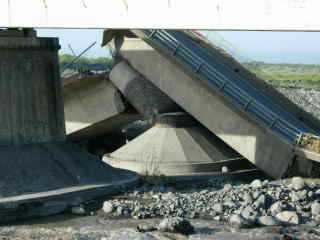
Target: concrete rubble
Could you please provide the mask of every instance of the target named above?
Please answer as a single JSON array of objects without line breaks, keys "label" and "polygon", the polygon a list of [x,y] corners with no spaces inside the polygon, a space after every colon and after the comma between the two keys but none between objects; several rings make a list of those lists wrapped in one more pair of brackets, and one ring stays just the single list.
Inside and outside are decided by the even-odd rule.
[{"label": "concrete rubble", "polygon": [[[125,191],[121,194],[101,204],[95,209],[90,209],[85,205],[75,208],[74,217],[70,215],[62,215],[45,219],[36,219],[25,223],[21,222],[16,225],[0,227],[0,236],[12,239],[60,239],[64,240],[77,239],[107,240],[112,239],[156,239],[160,240],[175,239],[233,239],[238,240],[247,239],[258,240],[277,239],[281,240],[288,239],[318,239],[320,235],[320,203],[318,202],[320,194],[320,180],[308,179],[299,179],[304,184],[303,188],[296,188],[295,183],[298,179],[292,179],[281,181],[255,180],[250,182],[218,180],[213,179],[209,182],[176,186],[163,184],[157,185],[147,183],[129,193]],[[300,199],[295,199],[294,194],[300,195]],[[88,209],[84,215],[83,209]],[[190,216],[190,212],[196,213]]]},{"label": "concrete rubble", "polygon": [[108,205],[112,205],[114,210],[107,213],[116,216],[124,216],[139,219],[170,217],[177,217],[193,219],[202,218],[206,218],[244,227],[255,227],[262,226],[303,224],[319,226],[320,222],[320,182],[316,183],[311,180],[307,182],[301,178],[295,178],[284,183],[280,182],[274,182],[255,180],[251,183],[234,185],[228,184],[219,186],[209,185],[204,188],[187,188],[181,191],[163,186],[153,188],[146,186],[137,189],[130,193],[125,194],[125,199],[117,199],[108,201]]}]

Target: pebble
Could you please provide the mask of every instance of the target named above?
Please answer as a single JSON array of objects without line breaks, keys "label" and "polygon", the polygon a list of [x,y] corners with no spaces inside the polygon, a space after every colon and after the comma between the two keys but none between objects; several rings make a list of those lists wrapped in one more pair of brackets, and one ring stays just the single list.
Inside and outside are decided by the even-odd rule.
[{"label": "pebble", "polygon": [[75,215],[86,215],[87,213],[85,209],[82,205],[78,205],[80,206],[75,206],[71,208],[71,213]]},{"label": "pebble", "polygon": [[247,193],[244,193],[242,197],[245,204],[248,205],[246,204],[251,204],[253,202],[253,198],[252,198],[251,194],[246,192]]},{"label": "pebble", "polygon": [[254,207],[257,208],[263,207],[263,209],[265,205],[266,199],[265,195],[261,194],[258,198],[253,204]]},{"label": "pebble", "polygon": [[230,184],[225,184],[223,190],[224,192],[228,192],[232,189],[232,185]]},{"label": "pebble", "polygon": [[221,203],[217,203],[213,205],[213,209],[216,213],[221,214],[223,213],[224,209],[223,210],[223,205]]},{"label": "pebble", "polygon": [[148,224],[140,224],[137,226],[137,230],[140,232],[144,232],[142,233],[146,232],[149,232],[157,230],[157,229],[154,225]]},{"label": "pebble", "polygon": [[274,216],[281,212],[283,210],[283,206],[282,202],[278,201],[274,203],[274,205],[273,203],[269,209],[271,213],[272,216]]},{"label": "pebble", "polygon": [[109,214],[113,212],[114,208],[113,204],[111,202],[107,201],[106,200],[103,204],[103,209],[104,213]]},{"label": "pebble", "polygon": [[293,189],[297,191],[301,190],[305,187],[305,183],[303,179],[304,178],[298,177],[293,177],[291,183]]},{"label": "pebble", "polygon": [[194,228],[189,221],[183,218],[178,217],[175,217],[171,218],[166,218],[161,221],[158,226],[158,230],[163,232],[180,233],[186,235],[188,235],[194,233]]},{"label": "pebble", "polygon": [[228,167],[224,166],[223,166],[221,170],[222,173],[228,173],[229,171]]},{"label": "pebble", "polygon": [[278,213],[276,216],[277,220],[278,220],[284,223],[289,224],[295,224],[295,225],[299,224],[299,217],[296,212],[292,211],[285,211]]},{"label": "pebble", "polygon": [[247,227],[251,225],[249,222],[240,215],[236,214],[232,215],[231,215],[229,219],[229,223],[234,226],[239,227],[237,228]]},{"label": "pebble", "polygon": [[257,211],[254,210],[251,206],[247,206],[241,213],[241,216],[245,219],[252,222],[255,222],[255,220],[258,214]]},{"label": "pebble", "polygon": [[279,225],[279,221],[275,218],[272,216],[262,216],[258,218],[258,222],[260,225],[267,226],[274,226]]},{"label": "pebble", "polygon": [[314,202],[313,204],[312,202],[311,209],[311,213],[314,218],[317,218],[315,217],[320,216],[320,203],[318,202]]},{"label": "pebble", "polygon": [[254,188],[252,189],[262,188],[263,186],[263,182],[262,184],[261,180],[257,179],[253,181],[252,181],[250,185],[250,187]]}]

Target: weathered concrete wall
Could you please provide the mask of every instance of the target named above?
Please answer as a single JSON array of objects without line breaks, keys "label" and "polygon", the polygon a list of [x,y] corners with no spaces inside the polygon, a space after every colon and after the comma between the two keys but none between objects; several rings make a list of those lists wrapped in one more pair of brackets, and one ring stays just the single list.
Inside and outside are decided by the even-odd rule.
[{"label": "weathered concrete wall", "polygon": [[65,138],[65,130],[62,99],[61,97],[59,71],[57,50],[59,47],[58,40],[52,38],[48,39],[31,37],[12,37],[9,36],[0,38],[0,124],[0,145],[25,144],[54,141],[63,141]]},{"label": "weathered concrete wall", "polygon": [[280,177],[285,173],[292,161],[293,157],[292,146],[255,122],[250,119],[243,113],[236,109],[224,99],[204,83],[197,79],[192,77],[184,72],[179,67],[138,39],[125,40],[125,42],[121,50],[121,55],[138,71],[157,86],[183,108],[230,146],[257,166],[264,171],[274,177]]},{"label": "weathered concrete wall", "polygon": [[69,138],[76,140],[98,136],[104,134],[128,123],[136,119],[138,114],[132,113],[127,113],[125,103],[124,103],[120,93],[110,81],[106,79],[106,75],[98,75],[71,81],[66,80],[63,85],[64,107],[66,123],[66,130]]}]

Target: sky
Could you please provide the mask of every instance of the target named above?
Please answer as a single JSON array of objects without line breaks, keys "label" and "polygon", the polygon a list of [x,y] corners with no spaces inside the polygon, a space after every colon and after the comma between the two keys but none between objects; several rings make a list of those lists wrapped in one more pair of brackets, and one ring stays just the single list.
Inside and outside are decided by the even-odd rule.
[{"label": "sky", "polygon": [[[233,31],[223,32],[205,32],[204,34],[216,44],[231,50],[235,55],[239,55],[242,59],[254,61],[262,61],[272,63],[295,63],[316,64],[320,64],[320,32],[241,32]],[[44,37],[59,37],[61,46],[62,46],[61,52],[64,53],[73,54],[72,53],[68,46],[70,44],[77,55],[91,44],[96,41],[97,42],[95,46],[87,52],[85,56],[92,57],[108,56],[108,49],[100,47],[103,30],[58,29],[38,29],[38,35]]]}]

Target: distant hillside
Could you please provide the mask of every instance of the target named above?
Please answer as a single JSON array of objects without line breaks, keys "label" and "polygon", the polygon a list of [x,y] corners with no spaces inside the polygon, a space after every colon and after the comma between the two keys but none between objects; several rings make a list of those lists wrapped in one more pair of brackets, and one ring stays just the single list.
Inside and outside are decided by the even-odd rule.
[{"label": "distant hillside", "polygon": [[[275,64],[260,62],[246,62],[242,64],[251,71],[272,84],[277,85],[295,87],[320,88],[320,65],[306,64]],[[113,62],[111,58],[92,58],[82,57],[75,62],[72,61],[76,58],[74,56],[66,54],[59,55],[60,61],[60,68],[65,72],[71,73],[74,72],[99,71],[107,71],[111,69]]]},{"label": "distant hillside", "polygon": [[320,88],[320,65],[306,64],[273,64],[261,62],[248,62],[243,64],[244,66],[262,78],[269,81],[274,84],[278,85],[304,87],[313,87]]}]

